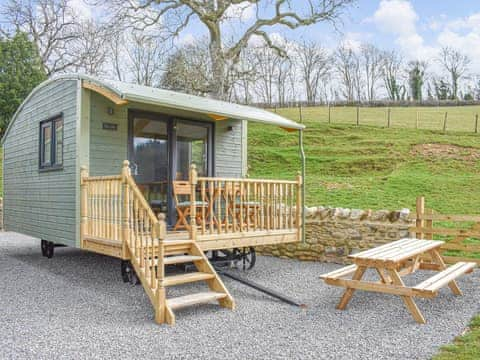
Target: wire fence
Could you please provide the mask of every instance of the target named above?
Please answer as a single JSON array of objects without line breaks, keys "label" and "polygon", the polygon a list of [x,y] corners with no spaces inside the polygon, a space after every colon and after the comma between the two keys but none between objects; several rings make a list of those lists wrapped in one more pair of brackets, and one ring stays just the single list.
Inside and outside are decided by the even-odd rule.
[{"label": "wire fence", "polygon": [[418,107],[375,107],[353,106],[331,106],[307,107],[299,106],[295,108],[291,107],[271,110],[301,123],[306,122],[317,122],[333,124],[352,124],[360,126],[375,126],[391,128],[405,128],[431,130],[468,132],[479,133],[479,122],[480,106],[464,106]]}]

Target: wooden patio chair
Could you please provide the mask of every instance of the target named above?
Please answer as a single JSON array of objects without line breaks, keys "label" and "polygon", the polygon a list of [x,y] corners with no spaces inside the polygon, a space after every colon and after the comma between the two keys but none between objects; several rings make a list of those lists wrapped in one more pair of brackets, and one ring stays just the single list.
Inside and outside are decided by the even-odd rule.
[{"label": "wooden patio chair", "polygon": [[[190,226],[188,220],[191,210],[191,184],[187,181],[179,181],[177,180],[172,182],[173,186],[173,193],[178,217],[175,225],[173,230],[185,229],[189,230]],[[202,216],[202,208],[208,208],[208,202],[202,200],[200,201],[196,201],[196,220],[198,225],[203,221]]]}]

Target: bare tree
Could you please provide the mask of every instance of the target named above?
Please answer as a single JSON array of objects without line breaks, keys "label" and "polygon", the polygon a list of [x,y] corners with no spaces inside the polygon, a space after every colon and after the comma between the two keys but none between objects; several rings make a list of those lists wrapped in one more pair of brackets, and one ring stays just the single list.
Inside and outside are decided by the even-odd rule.
[{"label": "bare tree", "polygon": [[330,57],[326,49],[325,49],[313,42],[308,43],[304,43],[298,47],[298,65],[304,81],[307,101],[309,103],[314,103],[318,98],[321,81],[325,80],[330,70]]},{"label": "bare tree", "polygon": [[73,43],[79,39],[81,33],[80,29],[79,18],[70,5],[68,0],[38,0],[32,1],[12,0],[8,0],[1,9],[1,14],[9,21],[9,26],[15,31],[24,31],[32,38],[38,49],[45,72],[49,75],[69,69],[78,65],[82,55],[72,51],[74,48]]},{"label": "bare tree", "polygon": [[211,67],[208,52],[208,44],[204,41],[199,41],[194,44],[186,44],[174,52],[168,57],[161,80],[161,86],[165,88],[197,95],[204,95],[208,93],[211,79]]},{"label": "bare tree", "polygon": [[383,55],[382,70],[382,74],[384,83],[389,99],[394,101],[402,99],[405,95],[406,90],[404,85],[400,85],[400,74],[402,67],[402,58],[397,52],[393,51],[386,51]]},{"label": "bare tree", "polygon": [[[303,13],[291,1],[283,0],[221,0],[209,1],[187,0],[140,0],[136,1],[108,0],[112,14],[116,19],[141,29],[149,27],[155,24],[162,23],[164,31],[158,36],[177,36],[194,19],[198,20],[208,30],[209,42],[209,53],[212,70],[212,81],[210,85],[210,92],[214,97],[223,98],[227,92],[228,84],[225,79],[230,67],[239,61],[242,50],[246,47],[253,36],[258,36],[263,38],[268,46],[274,48],[280,53],[284,53],[284,49],[274,43],[267,31],[274,26],[295,29],[324,21],[335,22],[346,6],[351,4],[355,0],[304,0]],[[227,46],[223,34],[223,25],[233,19],[241,19],[243,10],[253,12],[255,18],[237,29],[241,29],[232,43]],[[241,12],[231,11],[240,7]]]},{"label": "bare tree", "polygon": [[275,102],[275,98],[277,87],[277,79],[280,68],[284,58],[280,56],[273,50],[267,46],[263,46],[261,47],[256,47],[254,50],[256,73],[256,78],[254,90],[263,103],[271,105]]},{"label": "bare tree", "polygon": [[375,94],[378,81],[381,79],[382,70],[381,67],[383,59],[382,52],[378,48],[373,45],[369,44],[362,44],[360,51],[362,61],[362,65],[364,70],[366,90],[366,98],[369,102],[375,100]]},{"label": "bare tree", "polygon": [[440,55],[438,61],[448,73],[450,77],[451,81],[451,90],[453,99],[458,99],[458,86],[459,81],[466,73],[471,62],[468,56],[463,54],[459,51],[453,48],[449,47],[443,47],[440,52]]},{"label": "bare tree", "polygon": [[343,95],[348,102],[353,102],[357,93],[357,101],[360,92],[356,92],[360,87],[359,81],[361,80],[359,74],[360,74],[359,69],[360,68],[358,56],[352,49],[343,44],[336,50],[335,57],[335,67],[339,75]]},{"label": "bare tree", "polygon": [[110,38],[103,27],[91,20],[86,20],[79,24],[80,31],[80,35],[76,41],[71,43],[68,51],[76,53],[78,57],[74,66],[77,71],[92,75],[99,75],[105,73],[105,67],[109,50],[107,45],[110,41]]},{"label": "bare tree", "polygon": [[163,44],[158,41],[158,39],[141,33],[133,33],[131,36],[132,40],[126,50],[129,60],[129,69],[134,78],[134,81],[138,84],[148,86],[158,86],[160,81],[162,66],[164,63],[164,58],[167,51],[164,47]]}]

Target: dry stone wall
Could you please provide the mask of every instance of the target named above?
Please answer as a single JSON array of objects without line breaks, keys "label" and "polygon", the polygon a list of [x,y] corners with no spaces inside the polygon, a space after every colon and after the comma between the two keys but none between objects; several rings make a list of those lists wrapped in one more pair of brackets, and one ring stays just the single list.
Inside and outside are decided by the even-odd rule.
[{"label": "dry stone wall", "polygon": [[305,228],[306,238],[305,242],[258,247],[257,251],[263,255],[267,255],[304,260],[322,261],[342,263],[348,263],[347,255],[409,236],[408,228],[414,224],[414,220],[409,219],[410,209],[404,209],[397,211],[381,210],[377,211],[327,207],[320,206],[306,209],[306,224]]}]

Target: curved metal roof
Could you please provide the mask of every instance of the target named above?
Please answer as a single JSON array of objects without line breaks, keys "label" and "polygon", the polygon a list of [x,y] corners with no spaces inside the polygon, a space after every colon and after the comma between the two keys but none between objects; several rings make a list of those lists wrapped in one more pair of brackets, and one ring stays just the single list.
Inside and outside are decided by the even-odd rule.
[{"label": "curved metal roof", "polygon": [[202,97],[156,88],[111,80],[107,80],[81,74],[64,74],[50,78],[36,87],[24,101],[17,110],[12,119],[7,129],[3,138],[7,136],[9,130],[17,115],[33,94],[41,88],[53,82],[65,80],[84,80],[109,90],[123,99],[141,103],[156,105],[167,108],[176,109],[181,109],[189,112],[206,114],[215,116],[255,122],[279,126],[288,130],[300,130],[306,127],[272,112],[258,108]]}]

